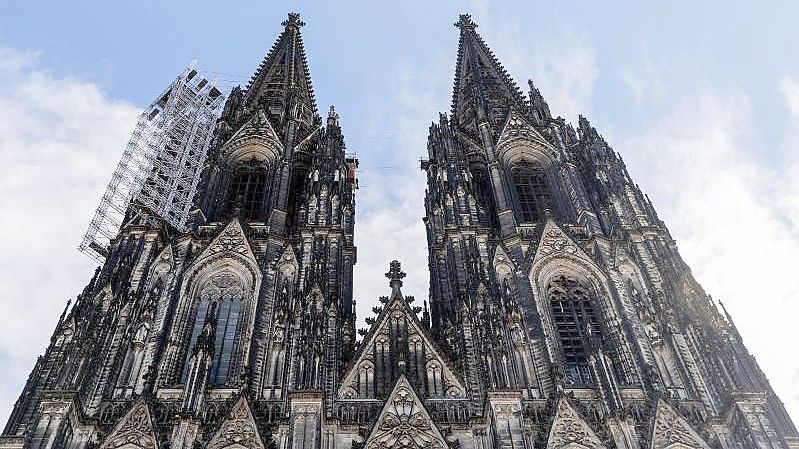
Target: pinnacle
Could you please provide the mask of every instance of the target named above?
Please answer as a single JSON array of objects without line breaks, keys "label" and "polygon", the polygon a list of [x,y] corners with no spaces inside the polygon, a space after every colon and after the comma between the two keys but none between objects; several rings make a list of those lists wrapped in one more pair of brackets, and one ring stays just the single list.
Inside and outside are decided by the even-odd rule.
[{"label": "pinnacle", "polygon": [[300,19],[300,14],[295,12],[290,12],[287,19],[280,24],[287,28],[294,28],[298,29],[306,24]]},{"label": "pinnacle", "polygon": [[475,23],[473,21],[470,14],[460,14],[458,22],[455,23],[454,26],[459,28],[463,31],[469,29],[473,30],[479,26]]},{"label": "pinnacle", "polygon": [[399,261],[393,259],[390,263],[390,267],[389,271],[384,275],[390,279],[389,285],[392,287],[392,298],[397,297],[402,297],[400,289],[403,284],[402,279],[407,275],[401,269],[401,265]]}]

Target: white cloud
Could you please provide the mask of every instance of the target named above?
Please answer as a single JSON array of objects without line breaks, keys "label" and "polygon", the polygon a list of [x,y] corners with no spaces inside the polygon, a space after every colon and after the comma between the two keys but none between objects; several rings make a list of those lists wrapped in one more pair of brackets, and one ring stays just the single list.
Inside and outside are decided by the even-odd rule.
[{"label": "white cloud", "polygon": [[[799,174],[799,80],[785,75],[780,82],[780,90],[785,100],[788,111],[789,130],[784,136],[782,152],[781,156],[785,167],[788,167],[788,173]],[[791,225],[794,233],[799,235],[799,177],[795,176],[791,177],[786,177],[785,182],[779,185],[780,190],[774,192],[775,198],[779,199],[783,205],[784,213],[783,215]]]},{"label": "white cloud", "polygon": [[773,195],[783,185],[799,177],[799,169],[774,169],[764,165],[757,152],[750,144],[752,113],[748,98],[743,92],[704,92],[691,102],[683,101],[665,110],[648,128],[637,134],[620,135],[619,147],[626,158],[632,177],[640,182],[643,191],[648,193],[679,245],[681,253],[698,280],[709,293],[725,303],[751,352],[755,355],[775,389],[794,416],[799,415],[799,353],[795,346],[795,318],[799,313],[799,278],[796,271],[799,266],[799,237],[781,217],[784,212]]},{"label": "white cloud", "polygon": [[[628,161],[632,176],[650,196],[678,243],[684,258],[707,291],[726,303],[750,351],[761,365],[792,416],[799,417],[799,351],[795,345],[794,321],[799,312],[799,196],[799,80],[785,76],[779,84],[790,112],[790,126],[785,135],[781,167],[766,166],[753,137],[752,114],[747,96],[740,92],[706,92],[701,95],[678,89],[685,97],[671,96],[669,105],[663,104],[666,83],[674,74],[672,68],[652,58],[646,45],[642,45],[639,59],[623,66],[618,73],[639,106],[654,106],[655,114],[639,131],[614,125],[614,144]],[[517,81],[532,77],[554,113],[574,122],[578,114],[591,115],[593,88],[599,74],[594,50],[583,36],[564,25],[554,25],[531,34],[512,16],[494,20],[485,1],[474,1],[475,20],[484,27],[478,29]]]},{"label": "white cloud", "polygon": [[5,422],[39,353],[44,350],[56,321],[67,300],[79,293],[91,276],[95,264],[77,252],[76,247],[133,126],[138,110],[130,104],[111,100],[95,85],[74,79],[56,76],[37,67],[37,53],[0,47],[0,141],[0,211],[4,219],[0,222],[0,285],[4,286],[1,300],[4,313],[0,315],[0,364],[3,368],[4,380],[0,385],[0,422]]},{"label": "white cloud", "polygon": [[[414,65],[409,61],[399,61],[394,68],[395,76],[389,96],[382,92],[370,102],[373,120],[367,127],[373,139],[360,153],[362,166],[359,174],[362,187],[358,194],[356,233],[359,260],[355,267],[354,280],[359,322],[369,315],[379,296],[388,294],[387,280],[383,276],[392,257],[400,260],[407,275],[403,291],[418,298],[418,306],[428,295],[429,277],[425,229],[422,221],[426,180],[419,168],[419,157],[427,157],[427,130],[431,122],[439,120],[437,112],[449,112],[455,56],[454,48],[422,66]],[[499,49],[497,55],[514,77],[534,73],[536,85],[546,97],[552,109],[574,121],[579,113],[589,109],[592,86],[598,74],[593,51],[584,40],[567,28],[556,28],[550,31],[557,37],[533,41],[531,36],[514,27],[507,28],[493,24],[484,2],[478,1],[473,3],[475,19],[482,27],[477,31],[502,30],[498,35],[484,36],[490,48]],[[542,41],[557,42],[551,45]]]},{"label": "white cloud", "polygon": [[643,42],[640,48],[640,59],[630,64],[623,66],[620,70],[620,74],[623,81],[631,90],[636,104],[640,105],[644,101],[649,100],[657,102],[663,98],[664,91],[662,78],[661,74],[669,68],[662,64],[657,66],[653,62],[647,45]]},{"label": "white cloud", "polygon": [[429,279],[425,228],[422,221],[426,180],[419,166],[420,157],[426,157],[427,130],[432,120],[438,118],[436,111],[448,109],[452,68],[455,62],[443,56],[430,62],[423,68],[411,66],[408,61],[399,61],[394,68],[395,76],[390,96],[381,93],[379,101],[370,101],[372,122],[365,125],[367,133],[373,137],[361,151],[360,189],[358,195],[355,243],[358,247],[358,262],[355,267],[354,279],[359,325],[368,316],[372,316],[371,307],[379,305],[378,297],[390,294],[385,276],[391,259],[398,259],[407,275],[404,282],[403,293],[419,298],[416,305],[427,299]]},{"label": "white cloud", "polygon": [[514,79],[519,83],[523,91],[527,92],[527,80],[531,79],[547,101],[554,116],[561,115],[569,122],[576,123],[579,114],[587,115],[591,113],[591,100],[594,84],[599,75],[595,52],[586,37],[567,25],[555,23],[531,33],[529,29],[515,17],[503,17],[495,19],[488,11],[487,6],[481,2],[475,2],[475,19],[479,26],[478,30]]}]

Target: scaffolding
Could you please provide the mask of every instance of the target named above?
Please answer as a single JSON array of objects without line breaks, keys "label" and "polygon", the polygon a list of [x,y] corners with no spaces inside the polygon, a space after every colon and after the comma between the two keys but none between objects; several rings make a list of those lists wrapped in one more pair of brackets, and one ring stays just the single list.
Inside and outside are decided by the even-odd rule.
[{"label": "scaffolding", "polygon": [[224,96],[212,83],[198,75],[193,61],[141,115],[78,249],[96,261],[101,263],[107,255],[110,242],[117,234],[124,223],[139,216],[137,209],[143,207],[153,214],[165,220],[181,232],[187,231],[190,211],[212,137],[215,124]]}]

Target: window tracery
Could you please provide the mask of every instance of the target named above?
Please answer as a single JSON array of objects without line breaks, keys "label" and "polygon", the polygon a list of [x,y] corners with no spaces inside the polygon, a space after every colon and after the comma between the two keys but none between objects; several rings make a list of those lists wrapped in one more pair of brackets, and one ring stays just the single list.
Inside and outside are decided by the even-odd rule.
[{"label": "window tracery", "polygon": [[213,360],[210,370],[210,385],[223,385],[227,383],[231,364],[231,359],[236,341],[238,324],[244,298],[244,287],[239,277],[230,272],[222,272],[211,277],[210,281],[200,290],[198,303],[193,323],[190,341],[183,376],[184,382],[186,377],[190,358],[192,353],[191,349],[195,344],[206,321],[212,314],[213,309],[215,312],[215,327]]},{"label": "window tracery", "polygon": [[266,188],[267,171],[261,162],[255,159],[240,164],[236,167],[233,178],[232,191],[232,198],[241,218],[248,219],[256,218],[260,214]]},{"label": "window tracery", "polygon": [[566,276],[558,276],[549,283],[548,292],[552,313],[552,319],[561,350],[567,383],[574,385],[589,385],[593,383],[593,379],[588,361],[592,340],[601,338],[601,334],[597,311],[591,290],[575,278]]},{"label": "window tracery", "polygon": [[511,169],[512,182],[515,190],[518,213],[517,218],[519,222],[526,223],[530,223],[540,221],[545,216],[545,211],[549,209],[550,197],[544,170],[539,164],[523,161],[514,165]]}]

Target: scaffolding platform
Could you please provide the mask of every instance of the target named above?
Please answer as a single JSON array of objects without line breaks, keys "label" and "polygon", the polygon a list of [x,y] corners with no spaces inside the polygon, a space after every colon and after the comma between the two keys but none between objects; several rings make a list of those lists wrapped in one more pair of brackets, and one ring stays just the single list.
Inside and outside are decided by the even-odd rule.
[{"label": "scaffolding platform", "polygon": [[118,234],[127,216],[130,220],[137,214],[128,212],[132,205],[143,208],[166,221],[181,232],[187,231],[189,215],[224,97],[221,91],[194,69],[196,62],[192,62],[139,117],[135,128],[78,249],[96,261],[101,263],[107,255],[110,242]]}]

